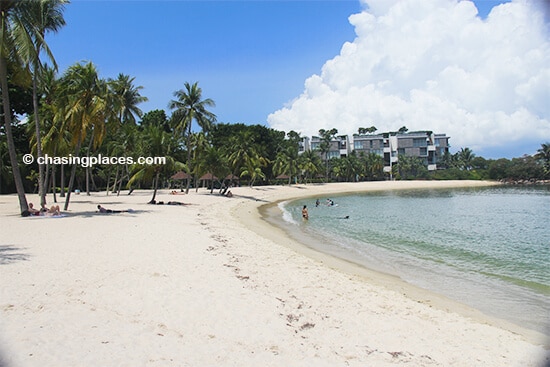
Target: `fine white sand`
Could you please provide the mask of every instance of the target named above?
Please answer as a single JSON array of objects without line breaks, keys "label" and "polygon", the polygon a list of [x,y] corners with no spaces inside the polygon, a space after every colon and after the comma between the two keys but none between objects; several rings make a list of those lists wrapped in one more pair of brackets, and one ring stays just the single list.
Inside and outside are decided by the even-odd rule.
[{"label": "fine white sand", "polygon": [[[408,285],[398,279],[354,266],[303,247],[261,218],[258,209],[261,205],[296,197],[369,190],[485,185],[481,182],[378,182],[374,183],[249,187],[232,188],[233,198],[222,197],[205,189],[185,195],[170,195],[168,190],[160,190],[156,200],[186,202],[185,206],[147,205],[152,191],[142,191],[116,196],[101,193],[74,195],[67,216],[60,218],[21,218],[16,195],[0,196],[0,367],[39,366],[392,366],[545,366],[550,363],[549,342],[544,336],[488,317],[437,295]],[[134,209],[132,213],[100,214],[95,212],[98,203],[113,209]],[[40,201],[35,194],[27,198],[36,204]]]}]

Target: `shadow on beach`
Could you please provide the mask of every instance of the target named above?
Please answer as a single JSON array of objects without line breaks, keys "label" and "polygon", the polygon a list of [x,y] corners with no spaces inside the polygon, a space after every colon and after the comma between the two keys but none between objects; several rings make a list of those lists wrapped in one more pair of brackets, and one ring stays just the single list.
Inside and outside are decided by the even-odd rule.
[{"label": "shadow on beach", "polygon": [[59,218],[81,217],[88,218],[106,216],[122,216],[126,217],[131,216],[133,217],[145,213],[151,213],[147,210],[134,210],[126,211],[118,213],[101,213],[96,210],[94,211],[70,212],[63,212]]},{"label": "shadow on beach", "polygon": [[232,196],[235,198],[241,198],[256,201],[268,203],[269,201],[262,199],[260,199],[254,196],[243,195],[239,195],[235,194]]},{"label": "shadow on beach", "polygon": [[23,252],[24,248],[17,247],[12,245],[0,245],[0,265],[8,264],[20,261],[28,261],[30,256]]}]

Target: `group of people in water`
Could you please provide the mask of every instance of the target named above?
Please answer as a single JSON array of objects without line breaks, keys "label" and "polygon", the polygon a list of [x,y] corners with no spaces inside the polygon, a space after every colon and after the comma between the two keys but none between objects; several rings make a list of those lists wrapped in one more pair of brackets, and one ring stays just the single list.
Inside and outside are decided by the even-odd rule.
[{"label": "group of people in water", "polygon": [[[307,205],[304,205],[302,209],[302,217],[304,220],[308,220],[309,218],[309,213],[307,207]],[[331,206],[335,206],[335,205],[334,201],[328,198],[326,200],[326,206],[333,207]],[[315,206],[318,207],[322,204],[318,198],[315,203]],[[343,217],[340,217],[340,219],[349,219],[349,215],[347,215]]]}]

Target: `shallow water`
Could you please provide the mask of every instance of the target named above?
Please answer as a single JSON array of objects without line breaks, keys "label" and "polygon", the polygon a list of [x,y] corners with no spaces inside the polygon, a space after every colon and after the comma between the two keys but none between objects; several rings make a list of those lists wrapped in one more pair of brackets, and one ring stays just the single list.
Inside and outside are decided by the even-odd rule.
[{"label": "shallow water", "polygon": [[[291,230],[297,230],[310,238],[318,250],[346,258],[364,266],[395,275],[410,283],[442,294],[478,309],[487,314],[508,320],[525,327],[550,335],[550,186],[514,187],[393,191],[331,197],[336,206],[326,206],[326,197],[320,198],[320,205],[316,208],[315,199],[303,199],[281,204],[283,218]],[[301,218],[302,205],[308,205],[310,220],[305,222]]]}]

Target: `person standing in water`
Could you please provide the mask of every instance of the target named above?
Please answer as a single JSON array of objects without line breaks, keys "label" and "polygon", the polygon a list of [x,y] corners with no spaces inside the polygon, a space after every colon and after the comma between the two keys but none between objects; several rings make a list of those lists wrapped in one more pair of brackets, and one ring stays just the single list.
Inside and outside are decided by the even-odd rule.
[{"label": "person standing in water", "polygon": [[306,205],[304,205],[302,211],[302,216],[304,220],[308,220],[309,219],[308,210]]}]

